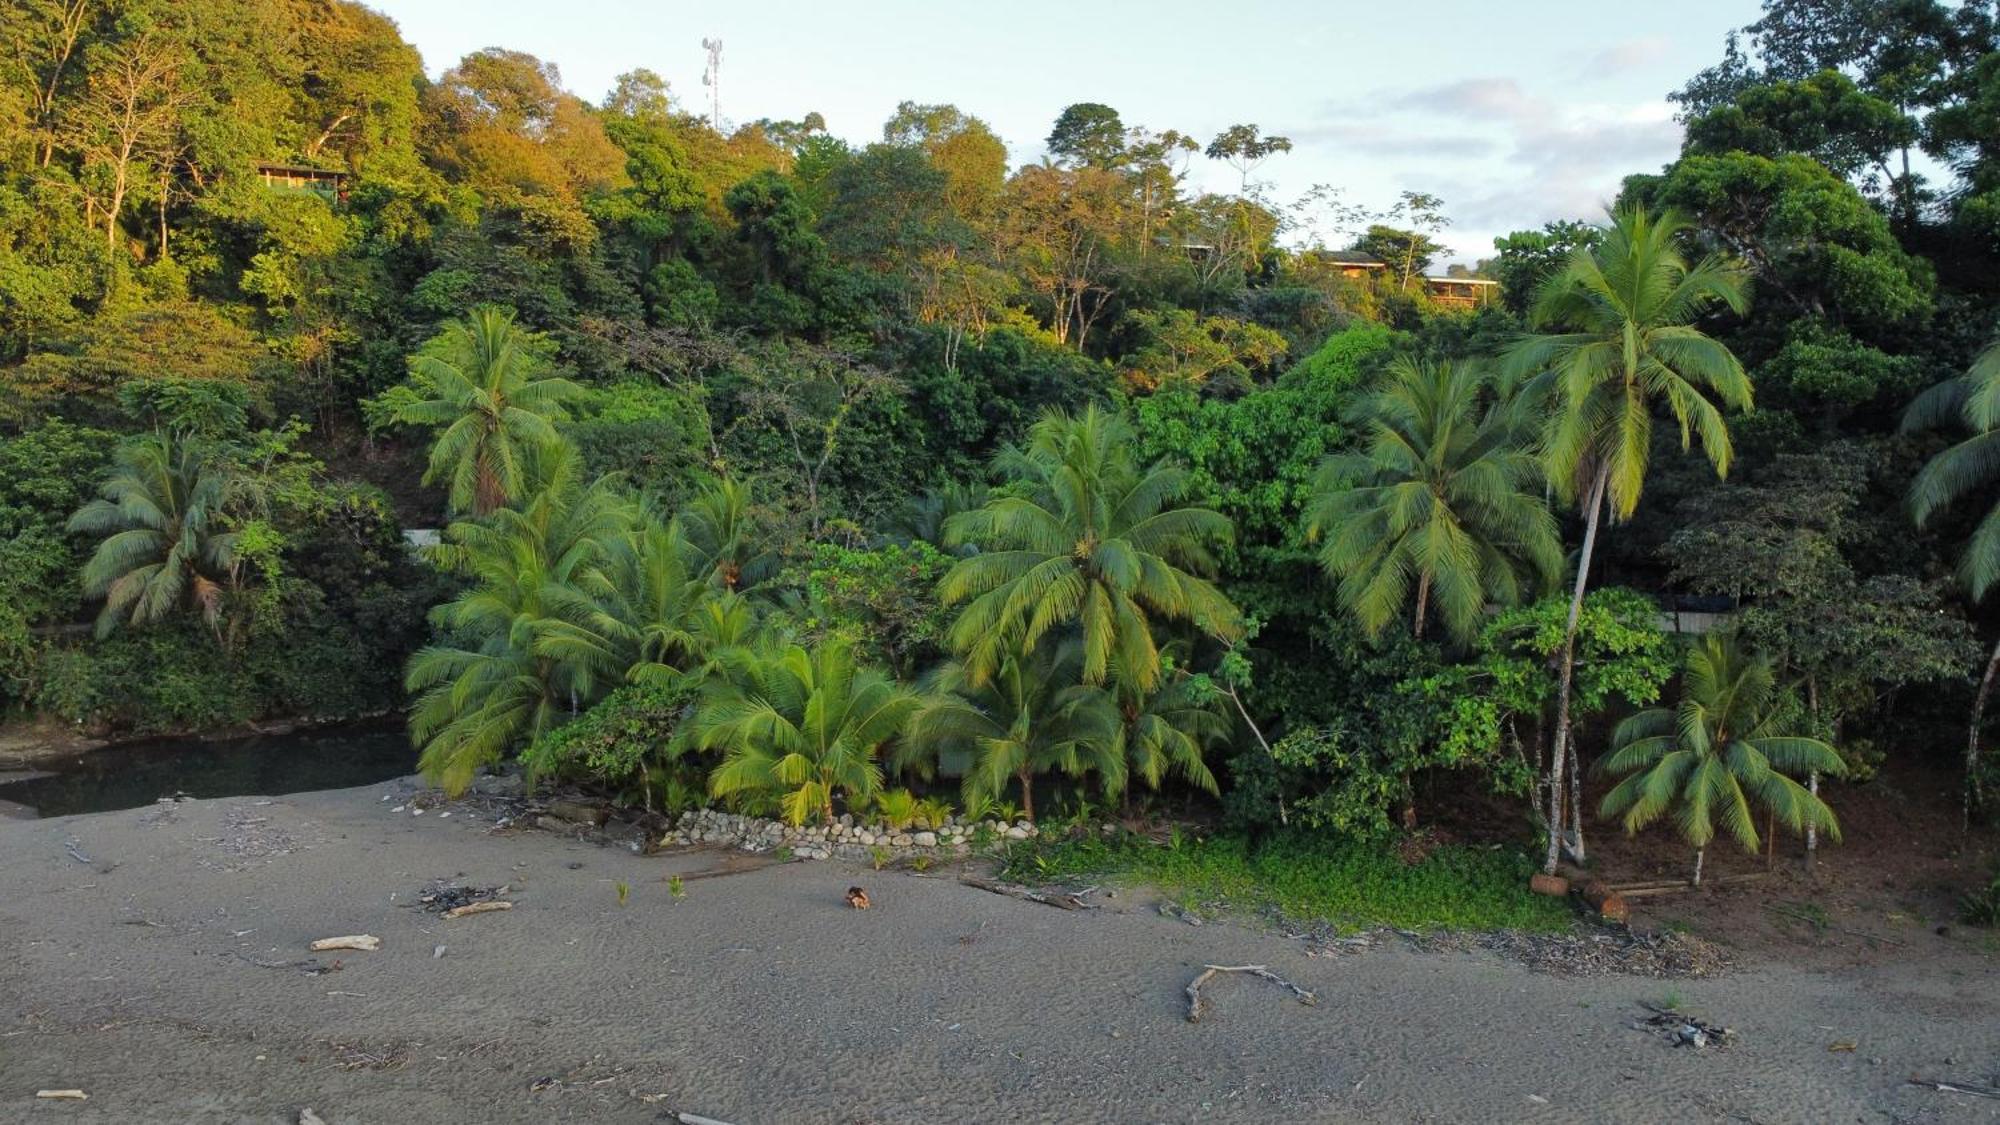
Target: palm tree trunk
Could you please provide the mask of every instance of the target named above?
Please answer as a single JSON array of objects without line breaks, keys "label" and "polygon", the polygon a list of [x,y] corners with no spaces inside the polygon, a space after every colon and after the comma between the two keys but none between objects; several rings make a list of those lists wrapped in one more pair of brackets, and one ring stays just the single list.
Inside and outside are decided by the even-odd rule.
[{"label": "palm tree trunk", "polygon": [[[1821,733],[1819,700],[1816,677],[1808,676],[1806,680],[1807,695],[1814,736],[1818,737]],[[1817,822],[1808,821],[1806,828],[1806,851],[1804,865],[1808,873],[1814,868],[1816,861],[1817,839]],[[1809,773],[1808,790],[1817,799],[1819,792],[1819,771],[1813,769]]]},{"label": "palm tree trunk", "polygon": [[1565,847],[1574,862],[1583,863],[1586,859],[1583,835],[1583,811],[1580,762],[1577,755],[1576,740],[1573,732],[1568,740],[1569,806],[1569,825],[1566,831]]},{"label": "palm tree trunk", "polygon": [[1962,817],[1962,832],[1969,830],[1972,811],[1982,800],[1979,772],[1980,740],[1984,708],[2000,668],[2000,642],[1996,642],[1976,693],[1971,715],[1965,764],[1965,796]]},{"label": "palm tree trunk", "polygon": [[1035,819],[1032,785],[1032,775],[1029,771],[1023,770],[1016,775],[1022,798],[1022,812],[1025,819],[1032,823]]},{"label": "palm tree trunk", "polygon": [[1427,570],[1421,575],[1416,602],[1414,620],[1414,637],[1420,641],[1424,635],[1428,597],[1432,578],[1431,572]]},{"label": "palm tree trunk", "polygon": [[1559,666],[1558,699],[1554,730],[1554,743],[1549,765],[1548,838],[1544,872],[1553,875],[1557,867],[1564,838],[1564,770],[1570,754],[1570,714],[1575,655],[1575,640],[1606,489],[1608,485],[1609,465],[1604,463],[1598,467],[1586,498],[1586,529],[1581,548]]},{"label": "palm tree trunk", "polygon": [[1701,882],[1703,863],[1705,856],[1705,848],[1698,848],[1696,853],[1695,864],[1692,881],[1692,886],[1699,887]]}]

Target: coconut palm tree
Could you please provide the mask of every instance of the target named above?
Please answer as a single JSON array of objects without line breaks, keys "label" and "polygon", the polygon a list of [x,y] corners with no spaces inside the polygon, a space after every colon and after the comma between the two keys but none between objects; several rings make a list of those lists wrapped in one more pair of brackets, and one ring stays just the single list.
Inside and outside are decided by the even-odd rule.
[{"label": "coconut palm tree", "polygon": [[1111,695],[1102,687],[1077,683],[1081,646],[1072,640],[1031,649],[1009,645],[997,668],[986,678],[976,680],[965,661],[948,661],[932,675],[928,689],[911,718],[897,764],[906,767],[953,749],[970,750],[972,765],[961,780],[965,803],[970,808],[998,798],[1010,781],[1017,785],[1024,816],[1034,820],[1033,782],[1037,776],[1054,772],[1076,779],[1095,774],[1108,795],[1117,795],[1125,787],[1127,759],[1118,714]]},{"label": "coconut palm tree", "polygon": [[[1902,428],[1907,432],[1955,423],[1963,425],[1972,435],[1938,453],[1920,471],[1909,488],[1908,503],[1915,523],[1922,528],[1949,506],[1969,495],[1990,494],[2000,477],[2000,342],[1989,347],[1966,373],[1925,392],[1906,410]],[[1977,524],[1960,558],[1959,575],[1975,602],[1981,600],[2000,579],[2000,501],[1994,501]],[[1974,697],[1965,758],[1965,793],[1962,817],[1968,827],[1973,810],[1982,800],[1979,763],[1983,713],[2000,667],[2000,641],[1996,641]]]},{"label": "coconut palm tree", "polygon": [[984,685],[1016,647],[1032,650],[1051,628],[1076,625],[1082,640],[1080,675],[1084,683],[1104,684],[1115,660],[1140,691],[1153,689],[1161,664],[1152,632],[1152,620],[1183,621],[1219,638],[1235,639],[1243,630],[1236,609],[1202,574],[1214,570],[1213,546],[1228,541],[1232,528],[1226,517],[1206,508],[1176,506],[1189,489],[1186,471],[1162,464],[1141,470],[1130,454],[1136,436],[1121,418],[1094,405],[1075,416],[1051,413],[1034,424],[1027,447],[1004,451],[995,464],[1012,485],[981,508],[952,518],[948,531],[953,542],[976,544],[981,552],[958,562],[940,583],[940,596],[946,604],[967,603],[947,636],[975,685]]},{"label": "coconut palm tree", "polygon": [[510,311],[487,306],[449,324],[409,359],[411,381],[382,398],[382,409],[393,421],[439,428],[429,456],[424,483],[446,482],[451,510],[484,516],[527,493],[525,463],[535,448],[556,442],[554,423],[568,418],[566,403],[583,389],[567,379],[547,375],[547,352],[537,336],[519,327]]},{"label": "coconut palm tree", "polygon": [[710,775],[710,793],[718,798],[743,793],[777,796],[784,816],[796,826],[815,814],[830,823],[836,792],[853,808],[873,798],[882,785],[879,751],[899,734],[918,704],[917,696],[879,671],[859,663],[851,643],[831,640],[811,651],[793,644],[771,654],[738,649],[724,657],[724,671],[711,679],[689,725],[687,744],[697,749],[723,752],[723,761]]},{"label": "coconut palm tree", "polygon": [[549,452],[554,461],[546,486],[518,508],[503,508],[481,521],[462,521],[449,527],[438,558],[474,581],[469,589],[431,614],[444,639],[414,653],[406,670],[406,688],[416,696],[409,723],[413,741],[421,747],[420,768],[450,793],[462,791],[479,768],[544,734],[625,680],[628,662],[615,640],[596,635],[603,602],[614,593],[609,569],[621,538],[628,535],[635,512],[608,477],[586,485],[578,483],[576,454],[562,446]]},{"label": "coconut palm tree", "polygon": [[1678,709],[1654,708],[1633,715],[1615,728],[1612,753],[1599,764],[1603,772],[1628,775],[1602,799],[1600,815],[1620,818],[1629,834],[1672,812],[1685,839],[1696,849],[1693,882],[1699,886],[1706,849],[1715,835],[1717,821],[1753,855],[1760,844],[1751,802],[1763,805],[1770,819],[1795,831],[1819,830],[1838,841],[1839,825],[1829,806],[1792,776],[1817,772],[1837,775],[1845,769],[1838,753],[1824,741],[1785,733],[1771,661],[1746,654],[1723,634],[1708,634],[1690,652]]},{"label": "coconut palm tree", "polygon": [[749,482],[723,477],[704,483],[681,511],[679,523],[691,570],[726,591],[744,590],[773,575],[777,568],[777,556],[770,550],[765,530],[755,517],[753,491]]},{"label": "coconut palm tree", "polygon": [[1234,728],[1220,692],[1188,672],[1183,663],[1185,645],[1169,645],[1163,676],[1152,691],[1141,691],[1115,668],[1109,688],[1118,719],[1116,752],[1124,761],[1127,774],[1157,791],[1169,772],[1212,795],[1219,794],[1219,783],[1204,759],[1207,750],[1227,740]]},{"label": "coconut palm tree", "polygon": [[1433,605],[1454,639],[1468,642],[1478,630],[1486,603],[1513,604],[1558,582],[1563,562],[1557,525],[1543,497],[1540,463],[1521,443],[1508,413],[1486,410],[1487,376],[1469,363],[1432,364],[1404,357],[1390,365],[1385,386],[1359,401],[1349,418],[1360,428],[1359,449],[1329,458],[1320,468],[1308,514],[1308,535],[1325,540],[1319,557],[1328,574],[1338,580],[1342,603],[1372,638],[1406,608],[1414,580],[1413,632],[1421,639]]},{"label": "coconut palm tree", "polygon": [[106,636],[122,622],[135,626],[151,625],[188,604],[199,608],[212,627],[220,616],[225,589],[233,582],[237,534],[224,528],[223,511],[231,493],[231,473],[227,466],[194,441],[155,433],[122,444],[101,487],[101,497],[84,505],[67,521],[70,532],[104,536],[81,574],[84,594],[105,603],[95,625],[98,637]]},{"label": "coconut palm tree", "polygon": [[[1719,476],[1727,473],[1733,453],[1722,408],[1750,409],[1751,382],[1734,353],[1691,323],[1717,306],[1740,313],[1748,303],[1747,267],[1714,255],[1690,262],[1678,246],[1690,223],[1672,210],[1655,216],[1639,208],[1618,209],[1600,246],[1580,249],[1539,290],[1530,319],[1543,333],[1522,338],[1508,353],[1509,378],[1523,382],[1523,394],[1546,396],[1548,421],[1541,441],[1548,479],[1564,500],[1579,501],[1585,525],[1558,672],[1559,684],[1547,789],[1549,801],[1546,871],[1553,873],[1564,838],[1563,772],[1575,768],[1570,725],[1576,630],[1602,516],[1629,518],[1643,491],[1655,412],[1663,408],[1679,428],[1684,449],[1697,439]],[[1581,858],[1580,810],[1572,810],[1577,818],[1571,849]]]}]

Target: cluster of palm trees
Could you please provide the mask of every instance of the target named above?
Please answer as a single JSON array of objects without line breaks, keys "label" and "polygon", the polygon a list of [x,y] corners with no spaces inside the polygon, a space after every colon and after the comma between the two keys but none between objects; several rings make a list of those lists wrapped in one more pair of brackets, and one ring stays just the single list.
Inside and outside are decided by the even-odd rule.
[{"label": "cluster of palm trees", "polygon": [[1047,417],[995,466],[1008,485],[992,495],[959,491],[916,506],[914,523],[960,557],[938,591],[945,605],[963,605],[949,635],[954,657],[913,685],[868,665],[850,638],[800,645],[770,584],[780,563],[745,482],[711,481],[678,513],[660,514],[611,477],[583,481],[578,456],[557,431],[567,384],[544,376],[536,350],[504,314],[485,310],[453,326],[412,360],[412,382],[380,400],[390,419],[438,428],[429,479],[449,483],[450,504],[463,515],[446,530],[436,561],[468,580],[463,593],[433,612],[439,640],[413,656],[406,675],[422,769],[450,791],[462,790],[482,768],[538,740],[627,684],[688,687],[695,700],[658,756],[679,763],[705,758],[710,796],[800,821],[866,805],[883,791],[889,769],[932,774],[941,758],[963,756],[967,804],[998,803],[1012,786],[1031,817],[1036,778],[1054,772],[1118,798],[1134,780],[1157,788],[1169,774],[1215,792],[1203,753],[1231,730],[1217,697],[1187,670],[1188,653],[1209,639],[1226,643],[1241,633],[1237,611],[1207,578],[1232,529],[1216,512],[1177,505],[1188,484],[1182,470],[1134,463],[1129,425],[1103,409]]}]

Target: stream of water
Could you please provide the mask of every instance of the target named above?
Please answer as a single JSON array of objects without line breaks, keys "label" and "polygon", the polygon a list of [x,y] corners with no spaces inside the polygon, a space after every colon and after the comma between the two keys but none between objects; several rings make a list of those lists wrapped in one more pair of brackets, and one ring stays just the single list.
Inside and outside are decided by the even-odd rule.
[{"label": "stream of water", "polygon": [[360,786],[415,772],[415,755],[406,732],[398,725],[372,724],[215,741],[167,739],[121,745],[90,752],[39,767],[45,775],[0,784],[0,802],[23,806],[44,817],[141,807],[175,795],[206,798],[252,795],[271,796],[304,791]]}]

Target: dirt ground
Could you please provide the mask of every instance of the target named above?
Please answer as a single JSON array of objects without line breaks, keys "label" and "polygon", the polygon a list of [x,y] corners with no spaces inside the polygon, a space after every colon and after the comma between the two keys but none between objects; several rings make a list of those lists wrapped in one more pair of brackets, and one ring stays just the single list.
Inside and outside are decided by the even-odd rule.
[{"label": "dirt ground", "polygon": [[[1194,926],[1161,914],[1143,889],[1093,895],[1103,908],[1073,913],[973,890],[942,869],[921,876],[831,863],[764,863],[698,850],[647,857],[536,831],[501,830],[466,806],[412,815],[405,782],[334,792],[193,802],[0,826],[0,1112],[4,1121],[296,1122],[306,1106],[327,1122],[671,1121],[684,1112],[729,1122],[1601,1121],[2000,1122],[2000,1101],[1910,1085],[1910,1077],[2000,1084],[2000,955],[1974,935],[1869,919],[1905,945],[1872,949],[1865,964],[1752,954],[1715,979],[1549,976],[1492,951],[1423,952],[1390,934],[1358,953],[1333,953],[1248,923]],[[514,909],[445,921],[418,901],[432,882],[506,888]],[[1184,989],[1205,964],[1261,964],[1318,996],[1308,1007],[1276,983],[1221,977],[1204,990],[1211,1012],[1189,1024]],[[1696,1051],[1639,1022],[1665,1003],[1736,1032],[1727,1046]],[[361,932],[381,938],[379,952],[308,953],[312,939]],[[1827,927],[1805,949],[1863,949],[1867,941]],[[81,1088],[85,1102],[37,1100],[38,1089]],[[850,910],[843,893],[858,883],[875,905]]]}]

